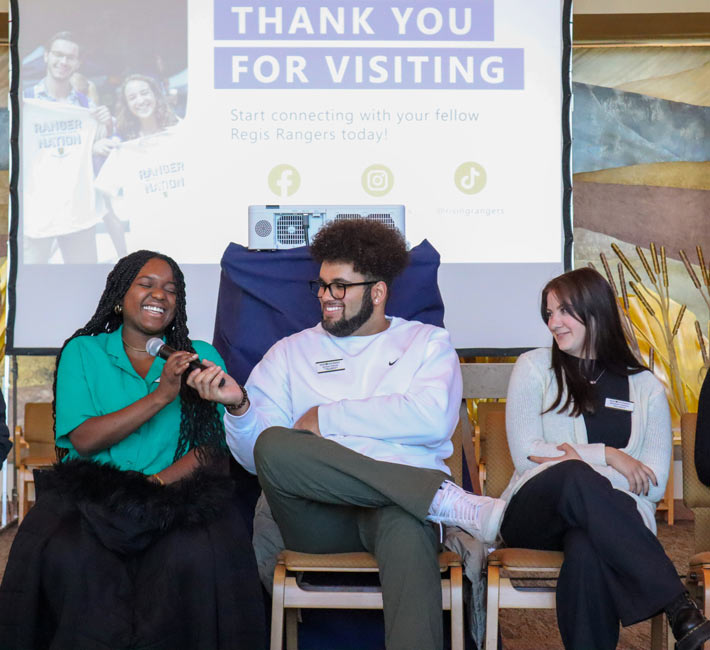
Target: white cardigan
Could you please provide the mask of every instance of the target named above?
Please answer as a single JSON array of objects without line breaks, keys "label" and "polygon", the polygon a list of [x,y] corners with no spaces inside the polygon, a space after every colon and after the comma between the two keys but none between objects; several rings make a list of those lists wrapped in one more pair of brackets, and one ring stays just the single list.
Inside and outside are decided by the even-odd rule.
[{"label": "white cardigan", "polygon": [[557,409],[543,414],[557,396],[557,385],[551,365],[551,348],[540,348],[521,355],[514,367],[507,394],[506,417],[507,437],[515,471],[502,497],[507,502],[527,480],[551,466],[554,461],[539,465],[527,459],[531,455],[552,457],[562,455],[557,446],[565,442],[571,444],[583,460],[608,479],[616,489],[622,490],[635,499],[639,511],[647,527],[656,533],[655,512],[656,504],[664,495],[670,467],[672,448],[672,437],[669,408],[663,385],[651,372],[645,371],[629,376],[630,400],[634,405],[631,421],[631,433],[627,446],[621,450],[637,459],[652,469],[658,480],[658,486],[651,485],[648,496],[631,493],[627,478],[606,463],[604,443],[588,443],[586,428],[583,416],[572,417],[557,413]]}]

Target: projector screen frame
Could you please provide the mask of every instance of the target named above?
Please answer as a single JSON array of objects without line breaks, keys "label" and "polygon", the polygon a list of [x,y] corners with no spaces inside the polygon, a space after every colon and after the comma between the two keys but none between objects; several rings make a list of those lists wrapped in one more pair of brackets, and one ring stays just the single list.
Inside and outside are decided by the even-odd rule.
[{"label": "projector screen frame", "polygon": [[[20,26],[19,0],[10,0],[11,22],[10,47],[11,74],[10,87],[10,166],[10,214],[9,243],[10,263],[7,290],[8,302],[6,340],[6,354],[14,356],[42,356],[55,355],[60,349],[55,347],[15,347],[15,323],[17,312],[17,281],[19,258],[19,185],[20,161],[19,143],[20,123],[20,65],[18,45]],[[572,187],[571,164],[571,110],[572,98],[571,75],[572,25],[572,0],[560,0],[561,10],[561,45],[562,49],[561,64],[561,83],[562,103],[561,120],[562,142],[561,156],[562,190],[562,261],[564,270],[571,270],[573,262]],[[483,356],[514,357],[531,348],[476,347],[472,348],[457,348],[459,355],[468,357]]]}]

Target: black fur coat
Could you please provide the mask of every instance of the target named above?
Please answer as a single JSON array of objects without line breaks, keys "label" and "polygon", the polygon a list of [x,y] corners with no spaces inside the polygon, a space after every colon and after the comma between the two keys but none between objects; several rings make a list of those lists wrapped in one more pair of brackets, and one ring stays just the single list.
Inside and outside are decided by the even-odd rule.
[{"label": "black fur coat", "polygon": [[251,544],[243,522],[235,506],[232,480],[200,469],[185,480],[164,487],[148,481],[144,475],[80,460],[63,463],[37,477],[38,499],[18,530],[0,590],[0,650],[129,650],[263,649],[265,630],[262,595]]}]

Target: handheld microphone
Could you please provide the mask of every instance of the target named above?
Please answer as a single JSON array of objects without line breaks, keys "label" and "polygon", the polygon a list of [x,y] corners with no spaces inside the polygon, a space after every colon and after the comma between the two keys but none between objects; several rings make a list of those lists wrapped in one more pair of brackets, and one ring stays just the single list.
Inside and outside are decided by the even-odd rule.
[{"label": "handheld microphone", "polygon": [[[146,344],[146,352],[154,357],[158,356],[163,359],[166,360],[177,351],[165,343],[159,338],[155,337],[148,340]],[[195,360],[189,362],[188,366],[190,370],[198,369],[203,370],[207,369],[207,366]],[[225,382],[224,377],[220,382],[218,387],[220,388],[224,386]]]}]

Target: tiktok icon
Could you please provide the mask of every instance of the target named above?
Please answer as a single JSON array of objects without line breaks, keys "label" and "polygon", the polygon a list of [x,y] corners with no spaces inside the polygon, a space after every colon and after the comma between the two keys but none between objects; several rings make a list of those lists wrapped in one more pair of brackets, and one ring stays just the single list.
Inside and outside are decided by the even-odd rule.
[{"label": "tiktok icon", "polygon": [[461,164],[456,170],[454,174],[454,182],[456,186],[462,193],[469,194],[475,194],[481,191],[486,186],[487,175],[485,170],[480,164],[470,161]]}]

